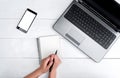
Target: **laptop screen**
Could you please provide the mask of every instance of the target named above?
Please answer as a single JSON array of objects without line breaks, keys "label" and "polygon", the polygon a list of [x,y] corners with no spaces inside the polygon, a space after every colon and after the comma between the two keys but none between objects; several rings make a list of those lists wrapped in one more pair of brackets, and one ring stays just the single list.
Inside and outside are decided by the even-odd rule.
[{"label": "laptop screen", "polygon": [[120,1],[118,0],[84,0],[85,2],[91,6],[97,11],[101,14],[112,23],[116,26],[119,31],[120,31]]}]

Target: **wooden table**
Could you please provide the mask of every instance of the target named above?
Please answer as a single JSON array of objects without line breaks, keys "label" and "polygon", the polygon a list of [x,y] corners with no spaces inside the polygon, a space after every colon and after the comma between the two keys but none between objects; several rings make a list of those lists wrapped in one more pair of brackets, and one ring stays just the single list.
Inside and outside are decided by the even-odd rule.
[{"label": "wooden table", "polygon": [[[59,17],[64,11],[71,2],[73,0],[0,0],[0,40],[3,39],[10,39],[8,38],[15,39],[15,38],[18,39],[28,38],[26,39],[36,38],[41,36],[56,35],[57,35],[61,36],[53,30],[52,27],[53,25]],[[81,52],[73,46],[67,41],[64,38],[60,37],[61,43],[60,41],[61,46],[61,50],[63,54],[61,54],[65,57],[62,59],[62,63],[58,69],[57,78],[120,78],[120,47],[120,38],[116,43],[111,49],[105,57],[100,63],[96,63],[94,62]],[[25,52],[27,53],[20,52],[22,53],[18,53],[18,55],[14,55],[14,52],[5,52],[4,55],[1,56],[2,53],[3,55],[3,52],[0,52],[1,53],[0,55],[0,78],[21,78],[23,77],[34,70],[39,66],[39,60],[37,54],[38,53],[32,52],[34,53]],[[38,14],[37,18],[36,19],[32,25],[28,33],[26,34],[22,33],[22,32],[17,30],[16,27],[21,17],[26,9],[27,8],[29,8],[37,12]],[[44,75],[40,78],[46,78],[46,75]],[[71,56],[71,52],[74,57],[69,57]]]}]

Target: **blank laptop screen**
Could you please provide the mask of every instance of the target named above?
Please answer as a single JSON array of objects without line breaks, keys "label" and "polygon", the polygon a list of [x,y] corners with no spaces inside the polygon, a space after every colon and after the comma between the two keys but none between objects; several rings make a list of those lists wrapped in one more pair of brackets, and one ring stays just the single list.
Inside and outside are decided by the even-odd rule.
[{"label": "blank laptop screen", "polygon": [[116,26],[120,31],[120,2],[117,0],[83,0],[90,5],[101,14],[106,18],[112,23],[115,25],[116,25]]}]

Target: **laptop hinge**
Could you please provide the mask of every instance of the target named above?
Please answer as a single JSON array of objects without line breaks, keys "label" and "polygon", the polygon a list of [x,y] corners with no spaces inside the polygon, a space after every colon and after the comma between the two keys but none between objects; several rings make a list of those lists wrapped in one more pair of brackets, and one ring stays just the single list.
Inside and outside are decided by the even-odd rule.
[{"label": "laptop hinge", "polygon": [[88,5],[84,2],[82,2],[82,5],[88,9],[94,14],[98,17],[108,25],[117,32],[120,32],[120,30],[118,30],[118,28],[108,20],[99,13],[92,8],[92,7]]}]

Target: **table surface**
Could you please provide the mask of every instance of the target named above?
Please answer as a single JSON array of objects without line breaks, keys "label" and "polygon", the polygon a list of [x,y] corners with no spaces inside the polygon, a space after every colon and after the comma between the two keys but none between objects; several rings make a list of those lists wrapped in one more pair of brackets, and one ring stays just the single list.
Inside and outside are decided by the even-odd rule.
[{"label": "table surface", "polygon": [[[59,35],[60,37],[60,44],[62,45],[61,50],[66,58],[64,58],[62,59],[62,63],[58,69],[57,78],[120,78],[120,54],[119,50],[120,42],[120,38],[111,49],[100,63],[95,63],[84,54],[77,49],[71,44],[63,38],[57,33],[52,29],[52,27],[53,25],[60,16],[71,2],[73,1],[71,0],[10,0],[12,1],[6,0],[0,0],[0,40],[7,39],[29,39],[36,38],[42,36],[55,35]],[[33,52],[29,53],[30,52],[22,53],[24,52],[14,54],[14,52],[4,52],[4,53],[3,57],[1,54],[3,54],[1,51],[0,54],[0,78],[21,78],[23,77],[34,70],[39,66],[39,59],[37,58],[37,54]],[[36,19],[32,25],[28,33],[26,34],[25,34],[22,32],[17,30],[16,27],[21,17],[26,9],[27,8],[29,8],[37,12],[39,14],[38,15]],[[69,55],[69,52],[72,52],[74,57],[68,57],[72,54]],[[46,74],[39,78],[46,78],[47,74]],[[68,54],[68,56],[65,55]]]}]

